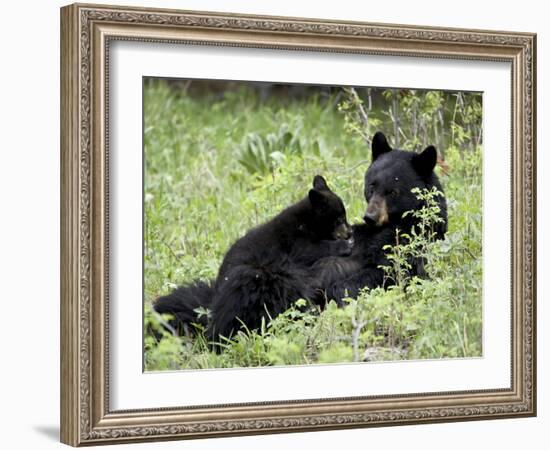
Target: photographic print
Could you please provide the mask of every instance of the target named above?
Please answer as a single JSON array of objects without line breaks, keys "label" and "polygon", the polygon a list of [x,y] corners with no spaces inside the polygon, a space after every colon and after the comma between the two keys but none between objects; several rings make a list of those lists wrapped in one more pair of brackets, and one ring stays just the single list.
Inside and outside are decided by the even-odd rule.
[{"label": "photographic print", "polygon": [[472,92],[353,86],[337,86],[195,79],[143,78],[143,185],[144,371],[184,370],[481,357],[483,328],[482,204],[483,142],[482,92]]},{"label": "photographic print", "polygon": [[156,9],[75,4],[61,8],[61,441],[73,446],[521,417],[536,416],[536,34],[530,33]]}]

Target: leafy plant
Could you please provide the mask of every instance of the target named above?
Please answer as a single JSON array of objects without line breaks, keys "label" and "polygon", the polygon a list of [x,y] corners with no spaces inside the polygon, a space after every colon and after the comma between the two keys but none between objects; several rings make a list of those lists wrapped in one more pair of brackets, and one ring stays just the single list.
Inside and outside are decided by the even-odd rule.
[{"label": "leafy plant", "polygon": [[402,217],[412,216],[415,220],[415,225],[407,234],[398,229],[396,232],[394,245],[386,245],[387,258],[390,264],[382,267],[388,280],[399,286],[404,286],[408,283],[412,266],[414,260],[426,261],[432,254],[437,254],[432,249],[436,242],[436,235],[435,226],[445,221],[440,215],[440,210],[438,199],[444,194],[435,187],[429,189],[412,188],[412,192],[421,203],[421,208],[405,212]]}]

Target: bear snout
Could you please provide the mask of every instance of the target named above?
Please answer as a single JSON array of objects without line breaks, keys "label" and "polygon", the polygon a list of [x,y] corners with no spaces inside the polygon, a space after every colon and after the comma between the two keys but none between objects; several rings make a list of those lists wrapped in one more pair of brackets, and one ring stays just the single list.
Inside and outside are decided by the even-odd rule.
[{"label": "bear snout", "polygon": [[363,218],[363,219],[365,222],[365,223],[373,225],[378,221],[378,214],[373,211],[368,211],[368,209]]},{"label": "bear snout", "polygon": [[387,204],[385,198],[374,196],[369,203],[368,207],[365,214],[363,218],[366,224],[372,225],[381,226],[389,222],[389,217],[387,208]]},{"label": "bear snout", "polygon": [[336,228],[333,234],[334,239],[341,240],[348,240],[352,237],[353,233],[352,228],[349,224],[346,223],[341,225]]}]

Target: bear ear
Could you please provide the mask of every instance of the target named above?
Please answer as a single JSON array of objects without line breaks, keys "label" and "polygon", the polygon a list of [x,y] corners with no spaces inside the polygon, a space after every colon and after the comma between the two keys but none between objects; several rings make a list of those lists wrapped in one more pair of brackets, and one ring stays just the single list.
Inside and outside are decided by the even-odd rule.
[{"label": "bear ear", "polygon": [[313,188],[319,191],[326,190],[330,190],[327,184],[325,179],[320,175],[316,175],[313,180]]},{"label": "bear ear", "polygon": [[372,150],[372,162],[374,162],[381,154],[386,153],[391,151],[393,149],[389,145],[385,136],[382,132],[379,131],[373,136],[371,148]]},{"label": "bear ear", "polygon": [[316,189],[311,189],[309,192],[308,196],[311,204],[315,209],[320,209],[324,208],[327,202],[325,195],[323,193]]},{"label": "bear ear", "polygon": [[437,160],[437,150],[433,145],[429,145],[425,150],[420,153],[413,156],[412,161],[413,166],[418,173],[423,176],[427,176],[434,170]]}]

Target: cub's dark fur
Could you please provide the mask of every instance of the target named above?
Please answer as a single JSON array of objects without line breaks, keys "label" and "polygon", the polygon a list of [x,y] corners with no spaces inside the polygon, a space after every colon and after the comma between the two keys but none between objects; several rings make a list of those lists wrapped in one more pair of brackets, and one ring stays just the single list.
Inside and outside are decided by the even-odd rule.
[{"label": "cub's dark fur", "polygon": [[[429,146],[420,153],[392,149],[382,133],[378,131],[372,139],[372,162],[366,172],[364,193],[368,206],[364,218],[365,223],[352,226],[355,243],[350,258],[332,257],[318,261],[312,269],[326,299],[334,299],[338,301],[347,296],[355,297],[362,288],[367,287],[372,288],[387,285],[381,265],[387,265],[385,246],[396,244],[396,229],[408,234],[416,221],[411,215],[403,216],[405,212],[421,208],[423,203],[410,191],[414,188],[427,189],[436,188],[443,193],[443,189],[434,170],[437,160],[437,152],[434,146]],[[435,231],[438,239],[443,239],[447,229],[447,208],[445,196],[441,195],[438,200],[442,222],[436,225]],[[423,258],[416,258],[411,262],[413,275],[425,276]]]},{"label": "cub's dark fur", "polygon": [[[322,176],[316,176],[307,197],[286,209],[268,222],[251,230],[233,244],[225,256],[217,277],[214,283],[195,282],[179,288],[167,296],[159,298],[153,306],[158,313],[171,313],[176,319],[174,324],[179,326],[193,322],[200,322],[207,326],[209,338],[214,340],[221,336],[229,336],[243,325],[252,330],[260,326],[263,318],[274,317],[284,311],[298,298],[313,298],[316,292],[308,279],[308,271],[315,262],[324,257],[349,255],[351,251],[351,228],[347,222],[345,208],[340,198],[331,191]],[[205,317],[198,319],[193,309],[202,306],[210,309],[212,315],[207,323]]]}]

